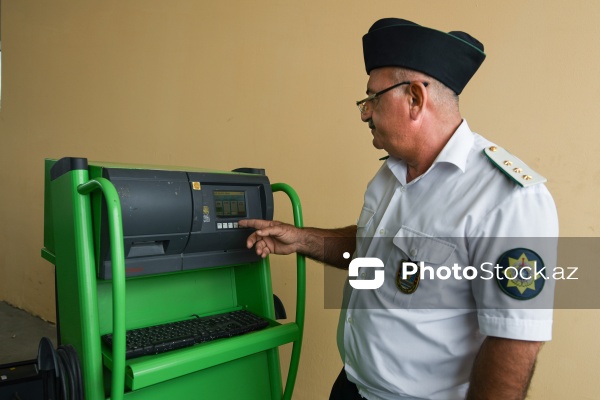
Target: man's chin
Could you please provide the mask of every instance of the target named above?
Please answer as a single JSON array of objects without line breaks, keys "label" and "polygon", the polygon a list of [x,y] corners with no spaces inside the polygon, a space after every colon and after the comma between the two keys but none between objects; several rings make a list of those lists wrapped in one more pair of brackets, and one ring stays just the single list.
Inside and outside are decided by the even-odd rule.
[{"label": "man's chin", "polygon": [[378,142],[375,138],[373,138],[372,143],[374,148],[379,149],[377,150],[382,150],[383,148],[383,146],[379,143]]}]

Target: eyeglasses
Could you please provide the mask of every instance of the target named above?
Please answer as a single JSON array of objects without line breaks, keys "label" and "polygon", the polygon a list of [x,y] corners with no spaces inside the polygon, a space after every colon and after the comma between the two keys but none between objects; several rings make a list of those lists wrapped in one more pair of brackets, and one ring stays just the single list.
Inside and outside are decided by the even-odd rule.
[{"label": "eyeglasses", "polygon": [[[368,111],[368,103],[374,100],[383,94],[393,89],[402,85],[411,84],[413,81],[405,81],[398,83],[375,93],[362,100],[356,102],[357,106],[362,115]],[[428,86],[428,82],[422,82],[426,88]]]}]

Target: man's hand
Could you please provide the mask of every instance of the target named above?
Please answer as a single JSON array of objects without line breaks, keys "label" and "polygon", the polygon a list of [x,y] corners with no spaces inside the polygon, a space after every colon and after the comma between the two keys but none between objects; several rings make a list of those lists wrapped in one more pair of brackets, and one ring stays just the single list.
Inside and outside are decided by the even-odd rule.
[{"label": "man's hand", "polygon": [[239,227],[248,227],[256,229],[247,239],[247,247],[250,248],[254,247],[257,254],[263,258],[270,254],[281,254],[286,255],[298,251],[298,243],[300,242],[302,234],[301,229],[294,226],[277,221],[270,221],[264,220],[251,219],[247,220],[239,220]]},{"label": "man's hand", "polygon": [[352,254],[355,248],[356,225],[340,228],[331,229],[309,228],[298,228],[292,225],[276,221],[250,219],[239,221],[239,226],[257,229],[247,239],[248,248],[254,247],[258,255],[264,258],[270,254],[281,254],[285,255],[297,252],[315,260],[340,268],[347,269],[350,261],[342,256],[346,252]]}]

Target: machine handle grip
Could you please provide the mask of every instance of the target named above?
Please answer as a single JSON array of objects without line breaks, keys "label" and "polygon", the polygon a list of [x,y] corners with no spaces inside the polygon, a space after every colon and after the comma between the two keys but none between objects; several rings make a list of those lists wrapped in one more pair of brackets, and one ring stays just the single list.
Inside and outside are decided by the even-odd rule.
[{"label": "machine handle grip", "polygon": [[[298,325],[299,331],[298,339],[294,341],[291,356],[290,363],[283,399],[287,400],[291,399],[297,375],[303,336],[303,331],[305,315],[306,285],[306,266],[305,255],[296,253],[297,275],[297,288],[296,311],[295,323]],[[276,192],[280,191],[285,193],[290,199],[293,211],[294,225],[299,228],[303,227],[302,207],[298,196],[295,190],[290,186],[284,183],[276,183],[271,185],[272,191]]]},{"label": "machine handle grip", "polygon": [[113,344],[112,348],[113,356],[111,395],[111,400],[122,400],[124,395],[126,352],[125,303],[125,274],[124,245],[121,208],[120,201],[117,190],[109,180],[100,177],[79,185],[77,189],[80,194],[85,195],[97,190],[102,192],[106,200],[112,264]]}]

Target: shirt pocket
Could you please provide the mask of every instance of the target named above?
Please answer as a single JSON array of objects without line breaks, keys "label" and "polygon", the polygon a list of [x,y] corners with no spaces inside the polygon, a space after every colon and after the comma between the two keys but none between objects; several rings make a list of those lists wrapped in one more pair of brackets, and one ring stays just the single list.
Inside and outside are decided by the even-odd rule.
[{"label": "shirt pocket", "polygon": [[[438,308],[453,308],[457,304],[455,297],[456,293],[455,282],[452,278],[448,279],[437,279],[436,274],[439,267],[450,268],[456,261],[456,244],[450,242],[441,238],[434,237],[403,225],[392,240],[394,246],[387,264],[395,266],[389,270],[390,276],[384,277],[395,283],[390,289],[395,290],[394,301],[401,308],[427,310],[432,311]],[[418,273],[420,278],[414,292],[408,294],[401,291],[400,286],[412,286],[414,281],[400,282],[403,261],[411,261],[419,266]],[[421,263],[433,271],[433,279],[429,279],[429,271],[421,276],[422,267]]]},{"label": "shirt pocket", "polygon": [[456,245],[448,241],[428,235],[403,225],[393,239],[393,243],[398,249],[402,251],[407,258],[415,262],[422,262],[433,265],[443,265],[450,259],[456,248]]}]

